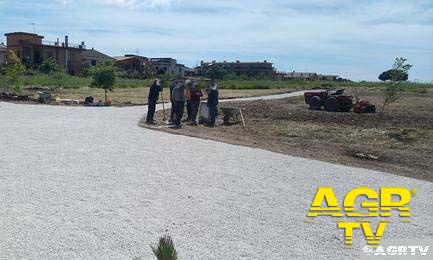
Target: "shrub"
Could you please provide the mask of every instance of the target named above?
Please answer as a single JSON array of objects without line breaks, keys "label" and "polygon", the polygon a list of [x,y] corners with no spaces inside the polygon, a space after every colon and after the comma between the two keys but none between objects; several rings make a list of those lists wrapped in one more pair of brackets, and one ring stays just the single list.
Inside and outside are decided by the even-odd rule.
[{"label": "shrub", "polygon": [[213,80],[219,79],[220,80],[224,78],[228,73],[226,69],[222,65],[218,64],[212,64],[212,65],[208,71],[206,72],[206,76],[212,79]]},{"label": "shrub", "polygon": [[39,67],[39,70],[41,73],[48,74],[55,72],[57,72],[61,71],[61,69],[58,65],[55,59],[51,58],[47,58]]},{"label": "shrub", "polygon": [[7,91],[9,91],[9,87],[12,86],[12,91],[16,93],[22,92],[21,91],[21,89],[23,85],[22,77],[25,71],[25,66],[22,64],[20,59],[16,56],[14,52],[10,52],[8,55],[8,66],[6,70],[6,77],[8,88],[7,86]]},{"label": "shrub", "polygon": [[158,260],[177,260],[177,252],[174,246],[174,244],[171,237],[166,235],[167,236],[164,236],[160,237],[158,245],[155,247],[151,246],[152,250],[154,254]]}]

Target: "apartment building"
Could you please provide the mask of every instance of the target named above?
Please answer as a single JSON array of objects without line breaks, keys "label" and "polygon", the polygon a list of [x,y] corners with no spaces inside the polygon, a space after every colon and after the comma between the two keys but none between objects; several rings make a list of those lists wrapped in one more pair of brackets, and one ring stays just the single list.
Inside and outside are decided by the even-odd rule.
[{"label": "apartment building", "polygon": [[274,67],[273,69],[273,64],[266,61],[262,62],[242,62],[238,61],[234,62],[215,62],[217,61],[209,62],[204,62],[202,61],[199,67],[196,68],[196,71],[199,76],[206,76],[209,70],[214,66],[220,66],[226,70],[230,74],[234,74],[239,76],[244,75],[252,77],[257,77],[272,78],[275,72]]},{"label": "apartment building", "polygon": [[80,44],[73,44],[69,43],[69,37],[65,36],[64,41],[60,42],[58,38],[56,42],[44,41],[44,36],[31,33],[21,32],[5,33],[7,41],[7,49],[14,52],[22,61],[26,65],[30,67],[36,67],[43,63],[46,59],[51,58],[55,59],[60,67],[62,68],[71,75],[82,75],[85,68],[96,65],[102,62],[111,61],[115,61],[111,57],[93,49],[87,49],[84,42]]},{"label": "apartment building", "polygon": [[128,54],[123,56],[113,57],[116,59],[115,63],[117,68],[122,71],[133,74],[136,73],[142,74],[145,73],[149,73],[154,74],[155,72],[153,69],[151,61],[147,58],[142,56]]},{"label": "apartment building", "polygon": [[155,72],[159,75],[164,74],[168,74],[180,77],[184,77],[186,68],[184,64],[178,64],[176,59],[170,58],[150,58],[150,61]]}]

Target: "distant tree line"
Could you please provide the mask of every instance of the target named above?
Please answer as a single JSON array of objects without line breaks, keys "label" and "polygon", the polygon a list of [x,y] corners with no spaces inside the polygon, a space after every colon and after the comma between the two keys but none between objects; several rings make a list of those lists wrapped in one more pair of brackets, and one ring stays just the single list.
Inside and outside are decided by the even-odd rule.
[{"label": "distant tree line", "polygon": [[271,78],[267,75],[257,72],[251,71],[245,74],[236,75],[231,71],[226,69],[224,65],[220,64],[213,64],[206,72],[204,76],[215,80],[260,80],[267,79]]}]

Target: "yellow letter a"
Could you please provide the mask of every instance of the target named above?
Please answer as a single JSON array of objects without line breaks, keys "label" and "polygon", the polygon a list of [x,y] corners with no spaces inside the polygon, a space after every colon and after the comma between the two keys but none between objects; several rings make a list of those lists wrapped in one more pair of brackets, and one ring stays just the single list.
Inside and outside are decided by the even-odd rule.
[{"label": "yellow letter a", "polygon": [[[344,215],[340,211],[339,205],[332,188],[328,187],[322,187],[318,189],[318,190],[307,215],[307,217],[328,216],[338,217],[342,217]],[[326,207],[322,207],[323,201],[327,202],[326,203]]]}]

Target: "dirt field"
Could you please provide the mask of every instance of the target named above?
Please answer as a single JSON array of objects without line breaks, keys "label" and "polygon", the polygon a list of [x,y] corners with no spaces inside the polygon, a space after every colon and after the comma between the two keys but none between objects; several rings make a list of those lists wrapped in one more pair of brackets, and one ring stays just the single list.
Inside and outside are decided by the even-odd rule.
[{"label": "dirt field", "polygon": [[[113,100],[113,104],[126,104],[130,103],[134,105],[142,105],[147,103],[149,88],[126,88],[124,89],[115,89],[113,92],[109,93],[109,97]],[[96,101],[100,100],[104,100],[104,94],[103,90],[91,88],[84,88],[82,89],[65,89],[58,92],[58,97],[64,99],[75,99],[84,100],[88,96],[93,96]],[[238,90],[223,89],[221,92],[221,97],[226,99],[231,98],[248,97],[266,95],[284,93],[288,91],[287,89],[269,89],[247,90]],[[169,95],[168,91],[164,91],[164,100],[167,101]]]},{"label": "dirt field", "polygon": [[[147,105],[147,100],[149,88],[128,88],[116,89],[108,94],[108,96],[112,101],[113,106]],[[221,99],[229,99],[245,97],[251,97],[285,93],[295,91],[292,89],[248,89],[244,90],[230,89],[219,90]],[[58,90],[54,95],[55,98],[62,99],[70,99],[83,101],[88,96],[93,96],[95,101],[104,100],[104,91],[99,89],[91,88],[81,88],[79,89],[66,89]],[[37,93],[43,89],[36,89],[29,87],[22,92],[23,95],[32,95],[35,100],[37,99]],[[164,101],[167,102],[169,94],[166,90],[163,94]],[[33,101],[14,101],[14,103],[36,103]],[[6,102],[10,100],[2,100]],[[52,103],[56,105],[56,102]]]},{"label": "dirt field", "polygon": [[[175,134],[180,134],[270,150],[276,152],[296,156],[309,158],[351,166],[360,167],[384,171],[418,179],[433,181],[433,94],[404,93],[401,99],[396,103],[389,106],[385,114],[378,113],[374,114],[336,113],[308,110],[302,97],[271,101],[259,101],[222,103],[221,107],[242,107],[246,122],[246,128],[240,125],[224,126],[220,117],[217,128],[211,129],[203,126],[193,127],[186,124],[179,130],[164,128],[159,128],[159,130]],[[374,90],[358,90],[355,94],[376,104],[380,104],[380,93]],[[158,124],[163,125],[162,118],[162,110],[157,115]]]}]

